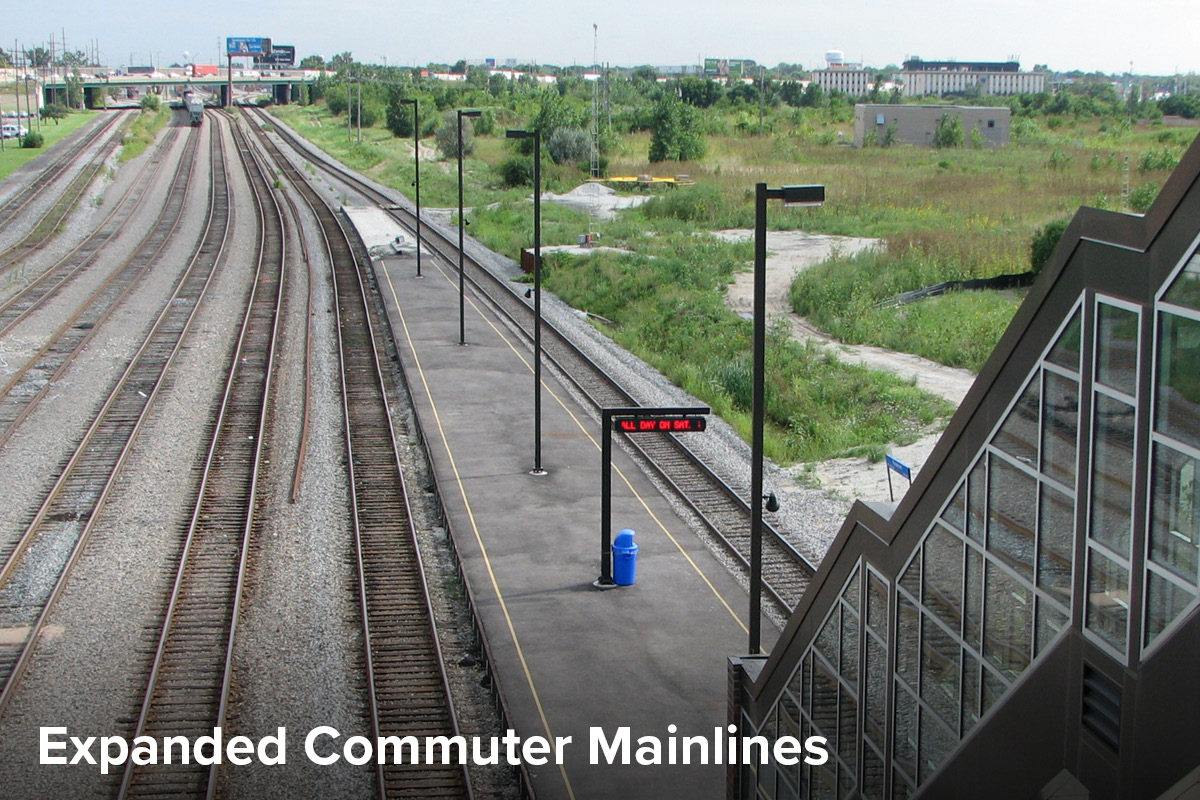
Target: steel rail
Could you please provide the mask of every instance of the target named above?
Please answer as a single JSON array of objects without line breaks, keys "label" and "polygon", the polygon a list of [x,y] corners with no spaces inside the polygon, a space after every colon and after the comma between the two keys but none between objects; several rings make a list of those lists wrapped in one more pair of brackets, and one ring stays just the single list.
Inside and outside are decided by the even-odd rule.
[{"label": "steel rail", "polygon": [[[236,124],[233,128],[239,152],[248,172],[259,211],[260,239],[252,291],[239,333],[199,487],[135,729],[135,736],[156,732],[201,735],[223,725],[232,677],[231,662],[246,578],[251,536],[256,524],[256,499],[283,295],[286,254],[281,211],[272,194],[263,165]],[[117,797],[143,796],[214,797],[218,764],[196,770],[191,764],[141,768],[127,761]]]},{"label": "steel rail", "polygon": [[[185,153],[178,164],[162,208],[147,234],[129,256],[79,304],[24,364],[10,375],[0,391],[0,448],[5,445],[19,426],[66,372],[103,324],[129,296],[144,274],[159,261],[184,220],[183,208],[190,187],[200,138],[192,131]],[[31,394],[14,392],[35,367],[41,373],[50,373],[37,391]]]},{"label": "steel rail", "polygon": [[[184,277],[105,402],[22,537],[0,570],[0,585],[7,581],[20,557],[49,520],[71,516],[58,502],[65,498],[77,520],[87,519],[41,610],[29,630],[0,691],[0,714],[7,707],[36,647],[49,614],[85,548],[109,496],[168,373],[182,349],[198,309],[223,254],[230,232],[229,195],[224,166],[224,152],[216,135],[210,142],[213,170],[203,242],[187,266]],[[14,653],[5,648],[5,664]]]},{"label": "steel rail", "polygon": [[[460,735],[415,527],[409,514],[409,501],[387,397],[361,263],[342,223],[288,159],[260,129],[257,133],[318,220],[333,273],[334,300],[339,322],[337,333],[350,493],[364,638],[364,657],[372,731],[375,736],[414,736]],[[472,787],[465,765],[401,765],[376,763],[378,798],[472,798]]]}]

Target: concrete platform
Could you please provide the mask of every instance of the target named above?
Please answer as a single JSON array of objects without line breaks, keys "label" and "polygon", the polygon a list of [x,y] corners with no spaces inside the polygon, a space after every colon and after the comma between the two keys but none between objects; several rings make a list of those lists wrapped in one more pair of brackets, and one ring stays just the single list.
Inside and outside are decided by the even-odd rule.
[{"label": "concrete platform", "polygon": [[669,766],[666,746],[661,766],[592,764],[589,731],[598,726],[610,742],[624,725],[630,728],[633,756],[640,736],[656,736],[666,745],[670,735],[714,737],[714,729],[726,725],[726,656],[747,650],[747,596],[626,455],[614,446],[613,531],[633,527],[640,548],[636,585],[601,591],[591,585],[600,573],[600,424],[543,370],[543,476],[534,476],[532,351],[466,294],[466,346],[459,346],[457,268],[424,254],[423,278],[415,278],[415,258],[401,255],[374,262],[400,356],[443,494],[516,730],[521,736],[572,737],[563,766],[530,767],[538,798],[723,798],[726,768],[718,764]]}]

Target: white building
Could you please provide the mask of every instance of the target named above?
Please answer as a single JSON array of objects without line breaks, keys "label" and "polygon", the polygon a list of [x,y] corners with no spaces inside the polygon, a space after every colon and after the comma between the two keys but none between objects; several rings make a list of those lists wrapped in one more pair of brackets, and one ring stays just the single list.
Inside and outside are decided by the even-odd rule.
[{"label": "white building", "polygon": [[903,80],[905,97],[942,96],[949,94],[972,94],[1005,96],[1028,93],[1037,93],[1045,91],[1045,74],[1040,72],[1020,72],[1019,62],[970,62],[942,61],[930,62],[915,58],[904,62]]}]

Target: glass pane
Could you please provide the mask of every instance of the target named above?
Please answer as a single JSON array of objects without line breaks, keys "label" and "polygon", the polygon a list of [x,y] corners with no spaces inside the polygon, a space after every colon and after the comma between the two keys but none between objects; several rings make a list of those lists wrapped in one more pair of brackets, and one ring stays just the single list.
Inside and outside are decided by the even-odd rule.
[{"label": "glass pane", "polygon": [[985,516],[986,476],[985,467],[986,459],[981,457],[969,475],[967,532],[970,537],[982,542],[984,540]]},{"label": "glass pane", "polygon": [[857,748],[859,740],[857,720],[857,703],[849,693],[842,692],[839,718],[838,754],[853,775],[857,771]]},{"label": "glass pane", "polygon": [[899,585],[908,591],[914,599],[920,600],[920,550],[918,549],[915,553],[910,563],[903,573],[899,581]]},{"label": "glass pane", "polygon": [[1041,488],[1041,501],[1039,505],[1039,549],[1038,586],[1051,592],[1064,605],[1070,608],[1072,588],[1072,568],[1074,549],[1074,504],[1069,497],[1043,484]]},{"label": "glass pane", "polygon": [[839,667],[839,643],[840,621],[840,604],[836,604],[833,609],[830,616],[822,628],[815,642],[815,648],[829,663],[836,671]]},{"label": "glass pane", "polygon": [[957,730],[960,701],[960,684],[959,661],[961,650],[960,645],[928,616],[923,616],[921,687],[921,696],[948,725]]},{"label": "glass pane", "polygon": [[860,581],[859,583],[860,570],[856,568],[845,589],[842,596],[843,600],[855,611],[859,611]]},{"label": "glass pane", "polygon": [[1155,425],[1158,431],[1195,447],[1200,447],[1200,387],[1200,322],[1166,313],[1160,313],[1160,333]]},{"label": "glass pane", "polygon": [[1077,382],[1049,371],[1045,371],[1045,387],[1041,436],[1042,448],[1042,472],[1074,489],[1076,470],[1079,404],[1079,387]]},{"label": "glass pane", "polygon": [[892,792],[892,800],[908,800],[912,797],[913,790],[899,771],[894,771],[894,778]]},{"label": "glass pane", "polygon": [[825,764],[812,767],[811,778],[812,783],[810,796],[811,800],[836,800],[837,796],[836,771],[836,761],[831,757]]},{"label": "glass pane", "polygon": [[1007,689],[1006,683],[985,667],[982,671],[983,679],[981,697],[981,705],[982,715],[986,715],[991,708],[1002,698]]},{"label": "glass pane", "polygon": [[972,655],[965,652],[963,658],[964,666],[962,700],[961,707],[962,733],[963,737],[972,729],[979,719],[981,679],[980,674],[982,667],[981,663]]},{"label": "glass pane", "polygon": [[1093,475],[1093,488],[1091,502],[1090,537],[1105,544],[1125,558],[1129,558],[1132,491],[1132,468],[1135,407],[1096,392],[1095,425],[1095,450],[1092,467]]},{"label": "glass pane", "polygon": [[843,607],[841,632],[840,673],[843,679],[853,687],[857,689],[858,681],[859,650],[859,642],[860,632],[858,620],[849,609]]},{"label": "glass pane", "polygon": [[1148,570],[1146,621],[1145,641],[1147,645],[1153,642],[1158,635],[1188,607],[1195,598],[1194,590],[1188,591],[1181,588],[1171,581]]},{"label": "glass pane", "polygon": [[923,604],[941,618],[955,631],[961,630],[963,550],[963,541],[940,525],[935,523],[924,544],[924,575]]},{"label": "glass pane", "polygon": [[1168,447],[1156,445],[1154,449],[1153,514],[1150,535],[1150,559],[1192,584],[1197,583],[1198,554],[1197,549],[1200,542],[1200,519],[1197,514],[1200,496],[1200,487],[1197,482],[1197,461]]},{"label": "glass pane", "polygon": [[1047,361],[1072,370],[1079,373],[1081,354],[1081,315],[1077,309],[1070,322],[1060,336],[1058,341],[1047,356]]},{"label": "glass pane", "polygon": [[1038,599],[1038,619],[1037,628],[1036,655],[1040,655],[1043,651],[1067,625],[1069,621],[1066,615],[1050,603]]},{"label": "glass pane", "polygon": [[956,738],[949,733],[935,718],[923,709],[921,713],[920,736],[920,756],[919,760],[920,772],[919,780],[922,784],[931,777],[957,743]]},{"label": "glass pane", "polygon": [[959,485],[952,500],[943,513],[942,519],[959,532],[966,533],[966,486],[965,482]]},{"label": "glass pane", "polygon": [[994,564],[987,562],[985,566],[986,574],[986,597],[984,651],[984,657],[1011,681],[1020,675],[1029,664],[1032,639],[1032,601],[1029,590],[1019,584]]},{"label": "glass pane", "polygon": [[1163,299],[1178,305],[1194,309],[1200,309],[1200,251],[1198,251],[1189,262],[1174,281]]},{"label": "glass pane", "polygon": [[812,706],[808,709],[814,725],[819,734],[827,738],[831,751],[837,745],[838,688],[836,679],[825,670],[818,662],[814,662],[813,701]]},{"label": "glass pane", "polygon": [[1089,548],[1088,590],[1089,594],[1086,622],[1087,628],[1098,634],[1123,653],[1126,647],[1129,604],[1129,579],[1127,569],[1121,566],[1093,548]]},{"label": "glass pane", "polygon": [[991,468],[989,479],[988,549],[1023,576],[1032,581],[1035,548],[1034,537],[1037,491],[1037,480],[994,455],[990,458]]},{"label": "glass pane", "polygon": [[788,685],[789,690],[798,703],[804,704],[804,683],[806,679],[806,669],[807,659],[802,658],[796,668]]},{"label": "glass pane", "polygon": [[869,746],[864,748],[863,775],[863,780],[861,788],[861,795],[864,800],[883,800],[885,786],[886,768],[882,758]]},{"label": "glass pane", "polygon": [[1037,372],[1034,376],[994,437],[992,443],[996,447],[1033,468],[1037,467],[1039,431],[1039,384]]},{"label": "glass pane", "polygon": [[803,692],[801,700],[801,706],[811,717],[813,713],[812,706],[812,683],[813,667],[815,659],[811,650],[805,655],[804,668],[805,677],[802,686]]},{"label": "glass pane", "polygon": [[866,694],[865,714],[867,735],[881,745],[885,742],[886,692],[888,676],[885,647],[872,637],[867,636]]},{"label": "glass pane", "polygon": [[964,615],[963,634],[965,642],[979,650],[981,646],[981,635],[983,615],[983,607],[982,596],[983,590],[982,555],[974,549],[968,546],[966,556],[967,560],[966,577],[964,591]]},{"label": "glass pane", "polygon": [[908,774],[915,775],[917,736],[917,704],[915,699],[906,691],[898,686],[896,693],[894,763]]},{"label": "glass pane", "polygon": [[1130,395],[1136,395],[1136,387],[1138,352],[1138,334],[1139,316],[1136,312],[1106,304],[1100,303],[1097,310],[1097,326],[1096,381]]},{"label": "glass pane", "polygon": [[919,655],[919,630],[920,620],[916,606],[902,596],[898,595],[897,605],[898,613],[896,668],[897,675],[915,689],[917,688],[917,666]]},{"label": "glass pane", "polygon": [[868,584],[868,626],[886,638],[887,626],[887,585],[872,573],[868,573],[869,577]]}]

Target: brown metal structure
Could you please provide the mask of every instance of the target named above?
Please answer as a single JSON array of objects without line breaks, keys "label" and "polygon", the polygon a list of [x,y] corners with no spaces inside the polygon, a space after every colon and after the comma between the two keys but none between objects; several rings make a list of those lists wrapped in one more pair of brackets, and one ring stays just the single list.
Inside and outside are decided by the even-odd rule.
[{"label": "brown metal structure", "polygon": [[1084,208],[1078,213],[917,479],[896,508],[856,503],[769,658],[734,658],[730,668],[730,721],[739,723],[742,736],[826,736],[830,757],[825,764],[731,766],[729,798],[1029,798],[1042,797],[1143,798],[1192,796],[1200,779],[1200,684],[1194,679],[1200,662],[1200,491],[1200,387],[1195,386],[1200,351],[1200,147],[1194,143],[1145,217]]}]

